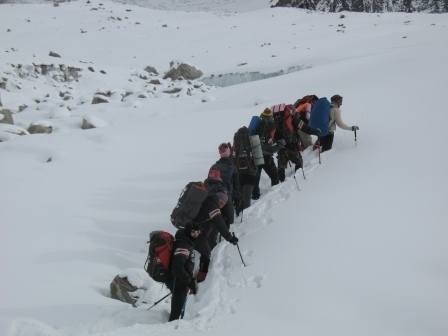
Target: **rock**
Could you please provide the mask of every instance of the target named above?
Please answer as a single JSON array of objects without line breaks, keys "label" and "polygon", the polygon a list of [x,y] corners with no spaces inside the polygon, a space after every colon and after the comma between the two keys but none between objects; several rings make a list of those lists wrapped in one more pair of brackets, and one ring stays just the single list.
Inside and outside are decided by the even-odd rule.
[{"label": "rock", "polygon": [[50,124],[44,123],[33,123],[28,127],[27,131],[31,134],[48,134],[52,133],[53,129],[53,128]]},{"label": "rock", "polygon": [[123,102],[126,98],[127,97],[133,94],[133,92],[131,91],[126,91],[126,92],[121,94],[122,98],[121,101]]},{"label": "rock", "polygon": [[111,93],[113,92],[109,90],[107,91],[98,91],[94,94],[99,95],[101,95],[107,97],[111,97],[113,93]]},{"label": "rock", "polygon": [[104,96],[100,95],[95,95],[92,100],[91,104],[110,103],[109,102]]},{"label": "rock", "polygon": [[172,62],[172,68],[165,74],[164,79],[171,78],[172,80],[176,80],[180,78],[183,78],[189,80],[193,80],[198,78],[202,76],[203,72],[193,66],[189,65],[185,63],[182,63],[177,66],[175,66]]},{"label": "rock", "polygon": [[0,80],[0,88],[5,90],[6,88],[8,79],[3,77],[1,77]]},{"label": "rock", "polygon": [[159,79],[154,79],[152,80],[148,83],[155,85],[161,85],[161,83]]},{"label": "rock", "polygon": [[58,53],[51,51],[49,52],[49,56],[54,57],[61,58],[61,57]]},{"label": "rock", "polygon": [[90,66],[88,68],[89,71],[94,72],[95,72],[94,68]]},{"label": "rock", "polygon": [[8,109],[0,109],[0,123],[6,124],[10,124],[12,125],[14,124],[13,115],[12,117],[12,112]]},{"label": "rock", "polygon": [[23,104],[18,107],[18,111],[21,112],[25,110],[27,107],[28,109],[28,105],[24,104]]},{"label": "rock", "polygon": [[171,94],[177,93],[183,90],[181,89],[183,88],[174,88],[169,90],[165,90],[162,92],[166,93]]},{"label": "rock", "polygon": [[81,129],[88,129],[97,128],[85,118],[83,118],[82,122]]},{"label": "rock", "polygon": [[104,70],[100,70],[101,75],[102,74],[106,74],[106,71]]},{"label": "rock", "polygon": [[147,96],[143,94],[139,94],[138,97],[139,98],[143,99],[147,98]]},{"label": "rock", "polygon": [[144,69],[144,71],[148,72],[149,74],[153,74],[158,75],[158,71],[156,70],[157,69],[151,66],[146,66]]},{"label": "rock", "polygon": [[107,126],[107,123],[103,120],[99,118],[92,116],[85,116],[82,121],[81,129],[86,129],[99,128]]}]

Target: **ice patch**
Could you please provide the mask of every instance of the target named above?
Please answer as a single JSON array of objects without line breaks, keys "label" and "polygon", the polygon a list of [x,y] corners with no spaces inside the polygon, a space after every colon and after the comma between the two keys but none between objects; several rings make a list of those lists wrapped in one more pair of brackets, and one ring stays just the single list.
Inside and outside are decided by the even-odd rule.
[{"label": "ice patch", "polygon": [[292,66],[285,70],[281,70],[274,72],[267,73],[257,72],[240,72],[215,75],[212,75],[208,77],[202,78],[201,81],[208,85],[221,87],[225,87],[239,84],[249,82],[256,81],[279,76],[299,71],[310,68],[312,66],[305,66],[300,65],[296,66]]}]

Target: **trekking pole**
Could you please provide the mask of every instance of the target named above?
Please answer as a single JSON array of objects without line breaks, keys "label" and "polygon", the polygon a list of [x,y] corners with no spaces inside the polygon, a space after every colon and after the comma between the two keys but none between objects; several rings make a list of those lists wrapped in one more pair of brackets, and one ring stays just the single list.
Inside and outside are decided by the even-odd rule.
[{"label": "trekking pole", "polygon": [[[247,266],[244,261],[240,250],[239,245],[237,242],[236,245],[242,262],[242,263],[245,268]],[[232,236],[235,237],[235,233],[232,232]]]},{"label": "trekking pole", "polygon": [[317,142],[318,146],[318,150],[319,164],[321,164],[321,150],[320,141],[318,140]]},{"label": "trekking pole", "polygon": [[[297,180],[296,177],[296,170],[294,170],[293,177],[295,181],[297,189],[300,191],[301,190]],[[288,162],[290,166],[291,169],[293,169],[291,163],[292,162]]]},{"label": "trekking pole", "polygon": [[296,186],[299,192],[301,190],[297,180],[296,177],[296,173],[294,172],[293,178],[294,178],[296,185]]},{"label": "trekking pole", "polygon": [[355,128],[354,132],[354,136],[355,146],[357,145],[357,131]]},{"label": "trekking pole", "polygon": [[171,295],[173,294],[171,292],[169,293],[157,301],[150,307],[146,310],[149,310],[156,306],[158,304]]}]

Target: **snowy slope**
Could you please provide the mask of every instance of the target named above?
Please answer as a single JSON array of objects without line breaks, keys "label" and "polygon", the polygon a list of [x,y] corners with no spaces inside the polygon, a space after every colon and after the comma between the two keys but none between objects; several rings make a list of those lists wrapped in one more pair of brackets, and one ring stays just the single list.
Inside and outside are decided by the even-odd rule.
[{"label": "snowy slope", "polygon": [[[0,90],[3,104],[15,111],[27,98],[31,107],[13,116],[24,127],[37,119],[56,123],[54,134],[22,136],[0,144],[1,263],[0,298],[0,331],[8,336],[197,334],[228,335],[287,333],[315,335],[447,335],[447,272],[445,210],[448,166],[443,147],[446,118],[444,99],[447,85],[447,16],[393,14],[381,15],[348,14],[344,17],[286,9],[267,9],[232,15],[160,11],[107,2],[102,5],[76,2],[55,7],[47,5],[0,5],[1,72],[11,72],[10,64],[53,62],[83,67],[81,81],[68,84],[39,79],[20,79],[24,89]],[[142,271],[147,233],[157,228],[173,230],[167,219],[181,189],[187,181],[202,179],[216,158],[216,145],[231,138],[238,127],[273,103],[290,102],[306,93],[330,96],[335,93],[344,95],[343,118],[361,127],[357,147],[350,132],[337,131],[334,150],[322,156],[322,166],[311,152],[307,154],[306,182],[298,175],[299,192],[292,178],[271,190],[266,179],[262,181],[263,197],[244,214],[243,222],[234,225],[248,267],[243,268],[236,249],[224,242],[215,250],[211,272],[196,297],[190,297],[185,321],[166,324],[169,301],[148,312],[107,298],[108,284],[117,273],[127,272],[148,288],[146,299],[151,302],[164,294],[162,287],[151,282]],[[207,74],[250,71],[268,72],[305,64],[310,68],[279,77],[177,97],[166,95],[123,101],[113,96],[109,104],[89,105],[90,97],[98,89],[119,92],[144,89],[128,79],[149,64],[164,72],[172,58],[194,64]],[[105,127],[89,130],[78,129],[84,114],[105,120]],[[69,85],[75,99],[62,108],[56,93]],[[42,98],[53,88],[43,107],[29,98]],[[50,49],[62,54],[61,60],[48,57]],[[90,74],[84,61],[98,70]]]}]

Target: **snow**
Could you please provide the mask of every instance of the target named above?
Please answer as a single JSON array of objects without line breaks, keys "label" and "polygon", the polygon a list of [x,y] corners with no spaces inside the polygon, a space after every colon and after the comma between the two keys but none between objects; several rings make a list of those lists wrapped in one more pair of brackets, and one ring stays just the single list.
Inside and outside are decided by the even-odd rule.
[{"label": "snow", "polygon": [[[194,334],[237,335],[282,333],[304,335],[447,335],[447,305],[446,197],[448,160],[444,154],[446,115],[445,109],[448,15],[346,13],[343,20],[336,14],[310,13],[299,10],[242,6],[237,14],[228,10],[230,4],[238,9],[238,2],[214,1],[211,12],[184,12],[190,2],[153,2],[152,9],[106,1],[100,3],[73,2],[53,5],[0,5],[0,78],[8,78],[6,90],[0,89],[3,106],[14,111],[16,127],[25,128],[39,120],[53,125],[53,134],[16,136],[0,143],[1,264],[0,297],[0,334],[11,336],[45,336],[96,335],[109,336]],[[295,180],[290,176],[285,183],[271,188],[265,175],[262,180],[262,197],[233,224],[247,268],[243,267],[236,247],[223,242],[214,251],[211,269],[197,296],[189,296],[185,320],[168,324],[169,299],[147,312],[148,305],[165,295],[166,289],[150,280],[142,270],[146,257],[146,242],[150,231],[160,229],[174,231],[168,217],[187,181],[202,180],[217,157],[217,145],[232,138],[234,132],[267,106],[295,100],[308,93],[329,97],[336,93],[344,95],[343,120],[360,126],[356,145],[352,133],[337,129],[333,151],[323,154],[320,166],[315,152],[304,153],[306,180],[298,173]],[[204,71],[204,75],[253,72],[270,73],[300,65],[302,70],[280,76],[219,88],[194,86],[185,81],[163,81],[162,88],[182,87],[181,94],[148,93],[147,81],[164,76],[138,78],[148,64],[162,72],[167,71],[171,60],[189,63]],[[82,68],[80,79],[66,82],[49,76],[21,76],[10,64],[33,64],[62,64]],[[146,303],[137,309],[108,297],[109,284],[116,274],[128,274]],[[90,104],[96,91],[112,93],[107,104]],[[104,127],[86,130],[79,129],[83,116],[98,122]],[[48,56],[50,49],[63,56],[56,59]],[[67,91],[72,98],[65,100],[58,93]],[[126,90],[134,93],[122,98]],[[29,106],[18,112],[22,103]]]}]

